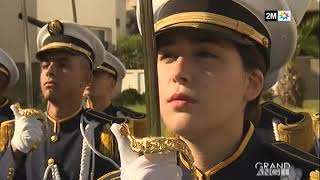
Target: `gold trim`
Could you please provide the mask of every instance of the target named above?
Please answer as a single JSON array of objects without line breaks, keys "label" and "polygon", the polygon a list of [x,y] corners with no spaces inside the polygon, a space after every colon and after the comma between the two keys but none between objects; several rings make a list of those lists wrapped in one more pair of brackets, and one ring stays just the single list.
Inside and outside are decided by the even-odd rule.
[{"label": "gold trim", "polygon": [[302,112],[298,114],[302,114],[304,118],[298,122],[291,124],[285,124],[281,123],[277,125],[277,128],[275,128],[279,137],[279,141],[282,141],[306,152],[310,152],[310,151],[314,146],[314,137],[315,135],[313,129],[311,116],[307,113]]},{"label": "gold trim", "polygon": [[[112,171],[98,178],[98,180],[109,180],[109,179],[111,180],[119,180],[120,178],[121,170],[114,170],[116,171]],[[117,176],[117,175],[120,177],[114,177],[112,176]],[[110,178],[108,179],[106,178]]]},{"label": "gold trim", "polygon": [[60,122],[64,122],[74,117],[82,110],[82,105],[78,110],[69,116],[68,116],[64,118],[59,119],[55,119],[52,117],[47,113],[47,116],[50,121],[53,122],[59,121]]},{"label": "gold trim", "polygon": [[[225,160],[221,162],[214,166],[210,169],[204,173],[200,171],[197,167],[196,169],[196,173],[197,177],[202,179],[204,177],[202,176],[209,177],[216,173],[233,162],[234,161],[242,154],[248,143],[251,138],[254,131],[254,127],[252,123],[250,121],[250,126],[246,134],[237,150],[230,156]],[[180,156],[182,164],[189,169],[189,166],[184,158],[184,156]]]},{"label": "gold trim", "polygon": [[20,115],[25,116],[27,118],[35,118],[39,120],[45,120],[46,118],[45,119],[45,115],[41,110],[33,109],[23,109],[21,108],[19,103],[17,103],[13,105],[17,108],[17,109]]},{"label": "gold trim", "polygon": [[42,47],[39,52],[42,51],[50,49],[67,48],[77,51],[85,55],[90,61],[92,65],[94,64],[92,59],[91,58],[91,52],[90,52],[87,50],[81,47],[71,43],[57,42],[54,42],[50,43]]},{"label": "gold trim", "polygon": [[58,135],[56,136],[58,137],[60,130],[60,123],[62,123],[67,121],[71,119],[77,115],[82,109],[82,105],[78,110],[69,116],[68,116],[64,118],[59,119],[55,119],[48,114],[48,112],[45,114],[47,114],[47,118],[52,122],[54,126],[53,129],[54,135]]},{"label": "gold trim", "polygon": [[320,178],[320,174],[319,170],[313,170],[315,171],[311,171],[309,174],[309,179],[312,180],[319,180]]},{"label": "gold trim", "polygon": [[194,165],[194,159],[191,151],[187,144],[185,142],[178,138],[172,137],[153,137],[137,138],[132,135],[131,135],[128,124],[124,123],[122,123],[119,130],[121,135],[126,137],[130,143],[130,147],[132,151],[142,154],[162,153],[163,152],[178,152],[183,154],[186,158],[193,176],[195,176],[195,171],[196,169]]},{"label": "gold trim", "polygon": [[4,68],[0,67],[0,72],[4,73],[6,76],[9,76],[9,72]]},{"label": "gold trim", "polygon": [[316,115],[315,113],[312,117],[313,130],[316,137],[317,138],[319,139],[320,137],[320,117],[318,112]]},{"label": "gold trim", "polygon": [[0,106],[0,108],[2,108],[8,104],[9,102],[9,100],[7,98],[4,102],[4,104],[3,102]]},{"label": "gold trim", "polygon": [[14,129],[14,120],[7,120],[9,121],[5,121],[1,123],[0,124],[0,153],[1,153],[5,152],[12,137],[13,137]]},{"label": "gold trim", "polygon": [[257,31],[251,26],[241,21],[236,20],[222,15],[212,13],[202,12],[183,12],[185,13],[180,13],[169,16],[160,20],[156,22],[154,26],[155,28],[155,32],[158,32],[166,29],[172,25],[175,25],[181,23],[201,23],[212,24],[222,26],[238,32],[247,36],[254,40],[263,46],[267,48],[268,48],[270,44],[268,38],[259,32]]},{"label": "gold trim", "polygon": [[109,68],[102,66],[98,66],[97,69],[100,69],[109,73],[115,76],[116,74],[117,73],[113,70]]}]

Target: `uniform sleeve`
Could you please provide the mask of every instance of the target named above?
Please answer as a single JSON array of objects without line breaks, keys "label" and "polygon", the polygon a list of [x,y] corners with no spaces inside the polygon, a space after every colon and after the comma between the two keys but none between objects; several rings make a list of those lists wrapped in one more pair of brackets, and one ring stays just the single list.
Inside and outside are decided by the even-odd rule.
[{"label": "uniform sleeve", "polygon": [[10,146],[1,157],[0,162],[0,179],[4,179],[11,180],[15,179],[18,180],[22,179],[26,179],[25,171],[25,167],[24,163],[25,161],[25,157],[23,157],[23,158],[19,164],[16,164],[16,163],[13,156],[13,152],[11,146]]}]

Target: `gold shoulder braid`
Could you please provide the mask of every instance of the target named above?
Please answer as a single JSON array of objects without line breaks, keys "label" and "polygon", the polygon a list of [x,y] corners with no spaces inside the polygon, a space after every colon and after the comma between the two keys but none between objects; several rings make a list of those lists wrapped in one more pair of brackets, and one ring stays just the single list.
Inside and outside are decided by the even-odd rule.
[{"label": "gold shoulder braid", "polygon": [[127,137],[130,143],[130,146],[133,151],[142,154],[147,154],[158,153],[163,152],[178,151],[185,156],[188,163],[194,179],[196,179],[196,169],[194,165],[194,159],[192,155],[191,151],[185,142],[178,138],[172,137],[153,137],[137,138],[132,135],[131,134],[128,126],[126,123],[122,123],[120,129],[120,134]]},{"label": "gold shoulder braid", "polygon": [[2,122],[0,125],[0,154],[5,152],[9,144],[9,142],[13,136],[14,130],[14,120],[7,120],[9,121]]},{"label": "gold shoulder braid", "polygon": [[101,132],[100,139],[101,143],[100,144],[100,151],[105,155],[115,160],[120,160],[120,157],[119,152],[117,148],[117,142],[115,139],[115,138],[110,129],[110,126],[107,122],[104,126],[103,124],[103,131]]},{"label": "gold shoulder braid", "polygon": [[319,128],[320,124],[320,119],[319,112],[315,114],[314,114],[312,118],[313,125],[313,129],[316,137],[318,139],[320,139],[320,126]]}]

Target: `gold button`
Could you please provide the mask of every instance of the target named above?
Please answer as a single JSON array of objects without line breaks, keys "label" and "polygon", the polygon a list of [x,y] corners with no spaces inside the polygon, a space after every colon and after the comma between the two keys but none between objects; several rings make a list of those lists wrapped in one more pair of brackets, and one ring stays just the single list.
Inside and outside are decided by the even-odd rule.
[{"label": "gold button", "polygon": [[58,141],[58,136],[56,135],[52,135],[51,138],[51,142],[53,142],[53,143]]},{"label": "gold button", "polygon": [[268,48],[269,48],[269,42],[268,38],[264,37],[262,40],[263,45]]},{"label": "gold button", "polygon": [[52,158],[48,159],[48,165],[54,165],[54,160],[55,159]]},{"label": "gold button", "polygon": [[14,172],[16,170],[13,168],[8,168],[9,173],[10,172]]}]

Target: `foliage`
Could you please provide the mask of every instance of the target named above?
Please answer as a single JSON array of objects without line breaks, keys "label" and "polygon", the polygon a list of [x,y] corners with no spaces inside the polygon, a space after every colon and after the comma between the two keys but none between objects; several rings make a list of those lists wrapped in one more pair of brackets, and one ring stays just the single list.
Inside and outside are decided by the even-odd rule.
[{"label": "foliage", "polygon": [[319,44],[317,36],[312,34],[315,29],[319,30],[319,16],[314,16],[316,17],[311,18],[302,24],[298,28],[298,37],[297,46],[293,58],[289,62],[285,68],[284,74],[282,78],[278,82],[277,90],[279,93],[280,98],[283,104],[296,107],[302,107],[303,105],[305,88],[302,80],[297,70],[295,62],[298,56],[303,55],[307,55],[312,56],[319,59]]},{"label": "foliage", "polygon": [[145,99],[144,95],[142,95],[135,89],[134,89],[130,88],[132,89],[127,89],[123,91],[117,96],[112,100],[113,104],[121,106],[134,105],[139,104],[143,104],[145,103]]},{"label": "foliage", "polygon": [[117,48],[115,52],[115,55],[124,63],[126,68],[129,69],[143,69],[143,56],[142,43],[141,36],[139,35],[133,35],[131,36],[119,37],[117,44]]},{"label": "foliage", "polygon": [[294,58],[291,60],[295,60],[297,56],[302,55],[308,55],[312,56],[316,58],[319,58],[319,41],[316,35],[312,34],[312,32],[316,29],[318,33],[319,31],[320,22],[319,20],[319,16],[314,16],[316,17],[311,18],[304,23],[299,26],[298,29],[298,37],[297,46],[295,51]]}]

